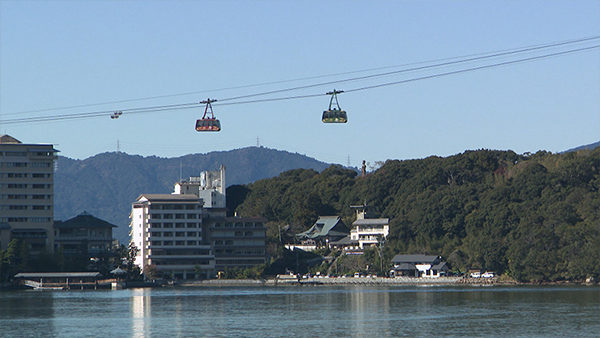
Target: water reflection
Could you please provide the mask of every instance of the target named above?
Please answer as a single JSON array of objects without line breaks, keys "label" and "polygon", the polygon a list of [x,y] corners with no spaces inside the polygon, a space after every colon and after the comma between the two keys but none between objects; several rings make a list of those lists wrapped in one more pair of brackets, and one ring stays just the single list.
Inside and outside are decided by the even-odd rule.
[{"label": "water reflection", "polygon": [[222,288],[197,288],[135,289],[112,291],[14,292],[0,293],[0,336],[87,336],[91,335],[148,337],[157,336],[431,336],[447,335],[514,336],[596,335],[600,330],[600,288],[487,288],[483,289],[438,287],[433,288],[395,287],[265,287],[243,288],[226,287]]},{"label": "water reflection", "polygon": [[51,337],[54,333],[54,327],[52,319],[54,316],[54,300],[52,292],[36,291],[24,291],[20,292],[0,292],[0,336],[29,336],[36,335],[36,332],[42,332],[47,333]]},{"label": "water reflection", "polygon": [[133,335],[137,337],[144,337],[149,336],[150,330],[150,324],[152,300],[151,297],[151,289],[131,289],[131,309],[132,327]]}]

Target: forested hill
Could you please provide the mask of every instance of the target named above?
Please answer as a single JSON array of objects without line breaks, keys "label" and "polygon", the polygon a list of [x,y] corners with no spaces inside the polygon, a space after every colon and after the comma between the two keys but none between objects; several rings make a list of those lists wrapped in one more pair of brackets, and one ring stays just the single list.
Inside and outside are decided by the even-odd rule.
[{"label": "forested hill", "polygon": [[290,224],[293,231],[298,232],[305,229],[315,221],[318,215],[342,215],[347,225],[354,221],[354,216],[349,206],[364,202],[371,206],[375,216],[390,217],[391,234],[385,246],[385,258],[389,260],[396,253],[422,253],[442,255],[455,269],[480,268],[507,274],[521,281],[581,280],[589,276],[600,277],[600,148],[561,154],[541,152],[527,156],[508,151],[477,150],[445,158],[431,157],[420,160],[388,161],[378,170],[363,177],[358,177],[356,172],[338,167],[331,167],[320,173],[312,170],[294,170],[283,173],[276,178],[261,180],[243,187],[234,187],[243,202],[236,208],[240,214],[246,216],[264,216],[274,223],[269,225],[277,230],[276,223]]},{"label": "forested hill", "polygon": [[221,164],[226,165],[226,185],[245,184],[261,179],[278,175],[284,171],[297,168],[310,168],[321,171],[329,165],[303,155],[261,147],[249,147],[236,150],[189,155],[174,158],[145,157],[117,152],[104,153],[82,160],[75,160],[59,156],[55,182],[55,219],[64,220],[75,216],[86,210],[95,216],[117,225],[114,236],[123,242],[128,240],[128,218],[132,203],[141,193],[172,193],[174,184],[182,177],[199,176],[200,172],[206,170],[217,170]]}]

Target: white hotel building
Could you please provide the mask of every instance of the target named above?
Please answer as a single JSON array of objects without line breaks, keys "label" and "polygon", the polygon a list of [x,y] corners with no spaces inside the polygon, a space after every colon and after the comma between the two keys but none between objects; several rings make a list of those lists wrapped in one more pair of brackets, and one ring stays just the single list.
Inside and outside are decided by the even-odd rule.
[{"label": "white hotel building", "polygon": [[203,228],[203,201],[198,196],[191,194],[142,194],[132,205],[130,228],[131,243],[135,245],[139,251],[134,262],[144,271],[149,266],[154,266],[158,271],[177,279],[209,278],[215,267],[215,258],[211,251],[211,247],[206,240],[206,234]]}]

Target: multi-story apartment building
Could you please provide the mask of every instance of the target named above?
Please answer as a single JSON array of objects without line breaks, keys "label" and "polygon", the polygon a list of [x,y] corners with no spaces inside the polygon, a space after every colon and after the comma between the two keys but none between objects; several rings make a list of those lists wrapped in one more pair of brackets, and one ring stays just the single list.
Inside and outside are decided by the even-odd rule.
[{"label": "multi-story apartment building", "polygon": [[210,239],[215,255],[215,267],[219,272],[229,268],[245,268],[266,263],[265,241],[266,237],[265,219],[258,218],[224,217],[224,218],[213,218],[210,223]]},{"label": "multi-story apartment building", "polygon": [[189,180],[183,180],[175,184],[174,190],[174,194],[194,194],[204,201],[204,208],[222,209],[225,210],[226,206],[225,168],[223,165],[218,171],[202,171],[199,177],[190,177]]},{"label": "multi-story apartment building", "polygon": [[358,244],[361,250],[366,246],[380,245],[389,234],[389,218],[369,218],[366,211],[367,205],[351,206],[351,208],[356,209],[356,220],[353,224],[353,227],[350,232],[350,239],[353,241],[358,241]]},{"label": "multi-story apartment building", "polygon": [[0,250],[5,249],[11,239],[20,239],[27,242],[30,254],[38,254],[45,251],[52,252],[54,248],[53,215],[54,177],[54,165],[57,150],[51,144],[24,144],[9,135],[2,135],[0,139]]},{"label": "multi-story apartment building", "polygon": [[174,194],[193,194],[204,200],[203,211],[203,221],[207,235],[207,242],[212,246],[215,257],[215,268],[220,271],[230,268],[243,268],[265,263],[266,259],[265,245],[266,241],[266,235],[265,220],[260,218],[226,217],[226,200],[225,167],[221,166],[218,171],[202,171],[199,177],[191,177],[187,180],[179,182],[175,184]]},{"label": "multi-story apartment building", "polygon": [[158,271],[177,279],[184,279],[207,278],[213,274],[215,266],[215,258],[211,251],[211,246],[207,243],[206,234],[203,230],[203,219],[202,200],[193,194],[143,194],[133,203],[130,218],[130,231],[131,243],[137,247],[138,251],[135,262],[143,271],[151,265]]}]

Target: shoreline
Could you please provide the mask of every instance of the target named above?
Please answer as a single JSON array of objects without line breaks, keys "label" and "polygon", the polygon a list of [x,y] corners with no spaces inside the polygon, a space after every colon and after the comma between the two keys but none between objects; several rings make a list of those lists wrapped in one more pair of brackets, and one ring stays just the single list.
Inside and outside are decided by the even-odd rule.
[{"label": "shoreline", "polygon": [[511,280],[500,280],[496,277],[487,279],[456,277],[424,278],[404,277],[388,278],[384,277],[366,278],[312,278],[307,280],[285,279],[270,278],[266,279],[220,279],[195,281],[176,283],[172,286],[181,287],[213,287],[244,286],[354,286],[358,285],[367,286],[457,286],[461,287],[506,286],[599,286],[599,283],[587,283],[583,281],[534,282],[519,282]]},{"label": "shoreline", "polygon": [[520,283],[512,282],[502,282],[494,278],[477,281],[477,280],[460,277],[423,278],[405,277],[387,278],[383,277],[365,278],[366,277],[354,278],[331,278],[289,279],[279,279],[275,278],[265,279],[220,279],[175,283],[174,286],[188,287],[233,286],[342,286],[363,285],[382,286],[386,285],[409,286],[491,286],[520,285]]}]

